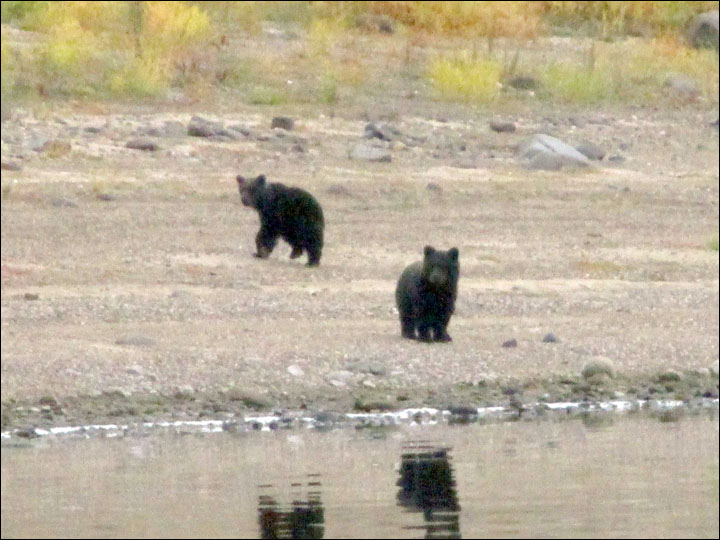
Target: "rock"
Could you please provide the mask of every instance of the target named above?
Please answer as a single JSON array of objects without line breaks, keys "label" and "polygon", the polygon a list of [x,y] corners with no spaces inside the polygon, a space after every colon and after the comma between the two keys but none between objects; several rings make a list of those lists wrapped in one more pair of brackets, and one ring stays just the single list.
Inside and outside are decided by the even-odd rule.
[{"label": "rock", "polygon": [[300,366],[294,365],[292,365],[287,368],[288,373],[296,377],[300,377],[304,375],[304,372]]},{"label": "rock", "polygon": [[99,193],[96,198],[99,200],[106,201],[111,201],[116,200],[116,196],[108,193]]},{"label": "rock", "polygon": [[271,122],[271,128],[278,128],[290,131],[294,130],[295,125],[293,119],[289,117],[282,116],[278,116],[273,118]]},{"label": "rock", "polygon": [[609,358],[603,357],[597,357],[586,363],[581,372],[582,377],[586,379],[597,377],[599,375],[606,375],[611,378],[614,378],[615,371],[613,363]]},{"label": "rock", "polygon": [[95,134],[96,134],[100,133],[103,129],[102,127],[96,126],[89,126],[84,128],[84,131],[88,133]]},{"label": "rock", "polygon": [[204,137],[210,137],[214,135],[217,129],[219,129],[219,125],[198,117],[193,117],[188,125],[187,132],[189,136]]},{"label": "rock", "polygon": [[516,127],[514,123],[510,122],[494,121],[490,121],[490,127],[493,131],[498,132],[516,132]]},{"label": "rock", "polygon": [[401,132],[394,127],[388,124],[379,124],[369,123],[365,125],[364,137],[370,139],[375,138],[386,141],[391,141],[401,136]]},{"label": "rock", "polygon": [[50,200],[51,204],[55,207],[62,207],[75,208],[78,206],[77,203],[69,199],[64,198],[60,197],[56,197]]},{"label": "rock", "polygon": [[700,48],[713,48],[718,50],[719,44],[719,20],[720,18],[718,9],[698,14],[692,21],[688,29],[688,40],[693,47]]},{"label": "rock", "polygon": [[448,410],[451,414],[467,416],[476,415],[478,414],[478,408],[468,405],[460,405],[456,406],[452,406],[448,407]]},{"label": "rock", "polygon": [[37,293],[25,293],[23,296],[24,299],[30,301],[34,301],[39,299],[39,294]]},{"label": "rock", "polygon": [[618,154],[614,154],[608,158],[608,161],[617,163],[621,163],[626,161],[626,158],[623,156]]},{"label": "rock", "polygon": [[453,161],[451,166],[462,169],[474,169],[481,168],[482,164],[479,158],[476,155],[475,157],[463,158]]},{"label": "rock", "polygon": [[193,136],[207,138],[216,138],[233,140],[237,138],[237,137],[224,128],[220,122],[210,121],[201,117],[195,116],[192,117],[187,129],[188,135]]},{"label": "rock", "polygon": [[442,193],[443,191],[442,187],[436,183],[432,182],[430,182],[426,185],[426,189],[429,191],[437,193]]},{"label": "rock", "polygon": [[160,134],[166,137],[182,137],[187,134],[187,130],[185,126],[182,122],[176,121],[165,121],[160,131]]},{"label": "rock", "polygon": [[577,150],[589,159],[594,160],[600,161],[605,157],[606,153],[603,149],[596,144],[589,141],[584,141],[576,147]]},{"label": "rock", "polygon": [[27,139],[27,146],[32,150],[36,152],[42,152],[49,139],[47,136],[42,133],[31,132]]},{"label": "rock", "polygon": [[272,406],[272,402],[264,396],[251,391],[237,388],[230,388],[226,394],[229,401],[241,402],[248,407],[257,410],[269,410]]},{"label": "rock", "polygon": [[691,101],[697,99],[701,93],[694,81],[686,76],[682,75],[670,75],[665,81],[664,86],[669,93],[677,98],[689,100]]},{"label": "rock", "polygon": [[228,127],[228,128],[241,134],[246,137],[250,137],[253,135],[252,134],[251,130],[244,126],[240,124],[236,124],[234,125]]},{"label": "rock", "polygon": [[118,338],[115,342],[116,345],[127,346],[150,347],[154,346],[157,342],[155,340],[149,337],[141,335],[128,335]]},{"label": "rock", "polygon": [[719,118],[709,124],[712,127],[716,127],[714,128],[718,129],[720,124],[719,125],[720,119],[720,118]]},{"label": "rock", "polygon": [[145,151],[158,151],[158,145],[154,142],[148,139],[134,139],[127,142],[126,147],[131,149],[135,149]]},{"label": "rock", "polygon": [[13,433],[14,435],[20,438],[30,439],[39,437],[38,433],[36,432],[35,428],[27,428],[23,429],[19,429]]},{"label": "rock", "polygon": [[567,166],[572,167],[586,167],[590,165],[588,158],[570,145],[554,137],[544,134],[538,134],[522,142],[518,147],[518,155],[522,158],[527,160],[527,167],[533,169],[556,170]]},{"label": "rock", "polygon": [[517,347],[517,340],[514,338],[511,339],[504,342],[503,341],[502,347],[507,348],[512,348]]},{"label": "rock", "polygon": [[545,343],[554,343],[558,342],[558,340],[556,336],[552,333],[548,333],[543,337],[542,342]]},{"label": "rock", "polygon": [[521,90],[533,90],[538,89],[539,85],[538,81],[534,78],[529,76],[520,75],[512,78],[508,83],[508,85],[516,89]]},{"label": "rock", "polygon": [[537,155],[533,156],[527,164],[527,168],[531,170],[561,170],[565,163],[565,160],[560,156],[556,154],[544,153],[538,153]]},{"label": "rock", "polygon": [[387,370],[385,366],[378,362],[361,361],[357,361],[349,364],[345,367],[350,371],[356,373],[368,373],[377,376],[384,376],[387,374]]},{"label": "rock", "polygon": [[358,143],[353,147],[349,153],[349,158],[355,160],[374,162],[392,162],[391,154],[386,150],[367,145],[368,144]]},{"label": "rock", "polygon": [[323,425],[330,425],[344,422],[345,417],[338,413],[330,411],[322,411],[315,414],[314,419],[315,423]]},{"label": "rock", "polygon": [[352,197],[352,195],[347,187],[341,184],[336,183],[329,186],[325,191],[330,194],[339,196]]},{"label": "rock", "polygon": [[354,375],[353,372],[346,370],[339,370],[331,372],[327,375],[327,379],[332,383],[333,382],[338,381],[344,384],[346,384],[348,380],[352,379]]},{"label": "rock", "polygon": [[134,364],[126,369],[126,373],[133,375],[141,375],[143,374],[143,370],[141,366],[137,364]]},{"label": "rock", "polygon": [[0,168],[3,170],[14,171],[18,171],[22,170],[22,166],[18,163],[10,161],[2,161],[0,165]]}]

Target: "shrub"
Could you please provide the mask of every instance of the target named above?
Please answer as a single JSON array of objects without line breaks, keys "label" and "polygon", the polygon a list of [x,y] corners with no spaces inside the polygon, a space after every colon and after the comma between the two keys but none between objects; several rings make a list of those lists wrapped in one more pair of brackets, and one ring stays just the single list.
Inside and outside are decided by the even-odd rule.
[{"label": "shrub", "polygon": [[466,51],[452,57],[437,57],[429,63],[428,73],[433,85],[442,97],[462,101],[486,103],[496,98],[499,92],[502,69],[500,63],[491,59],[474,59]]}]

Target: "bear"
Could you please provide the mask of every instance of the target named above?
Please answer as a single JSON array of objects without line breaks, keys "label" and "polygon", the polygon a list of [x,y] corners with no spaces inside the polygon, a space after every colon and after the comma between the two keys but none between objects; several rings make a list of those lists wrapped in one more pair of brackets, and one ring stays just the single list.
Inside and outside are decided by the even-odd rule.
[{"label": "bear", "polygon": [[307,252],[308,258],[307,266],[319,266],[324,240],[324,218],[322,208],[314,196],[301,188],[289,187],[281,183],[268,183],[264,174],[252,180],[247,180],[239,174],[236,178],[242,204],[256,209],[260,218],[260,229],[256,236],[256,258],[267,258],[275,247],[278,237],[282,237],[292,248],[289,258],[294,259]]},{"label": "bear", "polygon": [[447,251],[440,251],[428,245],[424,247],[424,260],[412,264],[405,269],[399,278],[396,290],[396,302],[400,317],[402,337],[427,342],[449,342],[453,340],[447,332],[447,326],[454,311],[459,275],[459,251],[455,246]]}]

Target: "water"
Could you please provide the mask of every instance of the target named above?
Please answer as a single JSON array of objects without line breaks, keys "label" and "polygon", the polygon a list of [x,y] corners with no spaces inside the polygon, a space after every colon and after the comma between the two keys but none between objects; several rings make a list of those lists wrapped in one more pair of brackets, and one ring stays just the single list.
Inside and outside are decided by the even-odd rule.
[{"label": "water", "polygon": [[226,433],[54,441],[41,439],[28,448],[4,447],[2,453],[1,537],[209,537],[258,538],[265,533],[331,538],[524,537],[718,537],[718,414],[701,414],[669,422],[638,415],[613,417],[596,424],[573,421],[512,422],[486,425],[402,427],[389,430],[285,431],[233,434]]}]

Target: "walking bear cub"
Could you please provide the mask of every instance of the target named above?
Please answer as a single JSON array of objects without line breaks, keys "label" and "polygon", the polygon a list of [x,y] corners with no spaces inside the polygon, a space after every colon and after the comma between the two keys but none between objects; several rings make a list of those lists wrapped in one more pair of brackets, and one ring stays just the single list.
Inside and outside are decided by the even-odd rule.
[{"label": "walking bear cub", "polygon": [[447,332],[447,326],[454,310],[459,274],[459,251],[454,247],[447,251],[439,251],[427,245],[424,249],[424,260],[408,266],[400,276],[396,290],[396,301],[400,316],[402,336],[409,339],[417,339],[424,341],[448,342],[453,340]]},{"label": "walking bear cub", "polygon": [[280,236],[292,246],[291,259],[299,257],[306,251],[308,256],[307,266],[319,266],[323,244],[324,220],[322,209],[314,196],[302,189],[285,186],[281,183],[268,183],[263,174],[252,180],[247,180],[239,174],[236,179],[243,205],[251,207],[258,211],[260,219],[260,229],[256,236],[256,257],[267,258],[273,250]]}]

